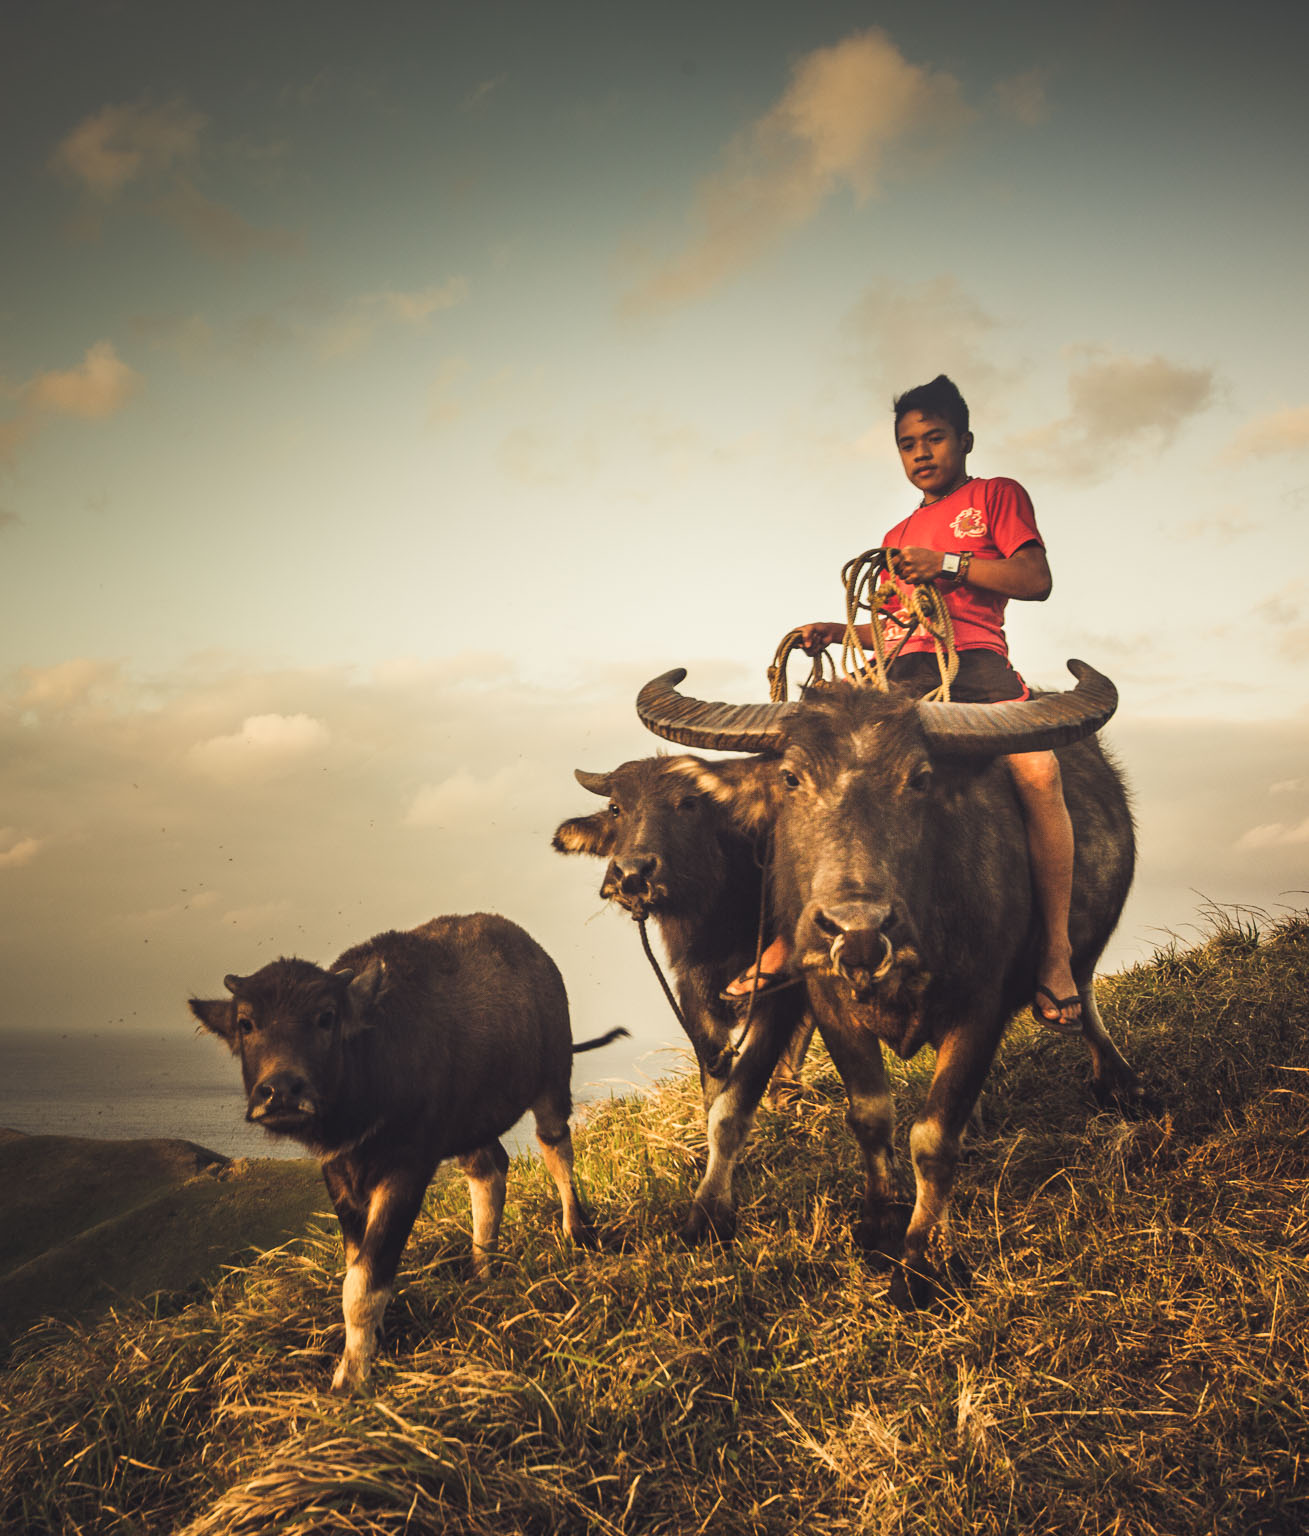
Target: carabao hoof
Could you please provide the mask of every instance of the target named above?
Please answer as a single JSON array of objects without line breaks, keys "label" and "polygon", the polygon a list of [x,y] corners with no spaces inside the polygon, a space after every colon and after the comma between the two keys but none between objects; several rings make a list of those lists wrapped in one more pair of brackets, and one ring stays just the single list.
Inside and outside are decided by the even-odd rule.
[{"label": "carabao hoof", "polygon": [[697,1202],[692,1208],[691,1212],[682,1230],[683,1241],[689,1246],[695,1246],[705,1241],[731,1242],[735,1235],[736,1225],[735,1211],[725,1207],[712,1208]]},{"label": "carabao hoof", "polygon": [[934,1267],[920,1261],[912,1266],[903,1261],[898,1261],[892,1275],[889,1291],[889,1297],[893,1305],[905,1312],[927,1309],[937,1300],[941,1292],[941,1274]]},{"label": "carabao hoof", "polygon": [[1091,1093],[1098,1107],[1103,1110],[1115,1110],[1127,1120],[1135,1120],[1152,1117],[1160,1113],[1162,1106],[1156,1095],[1148,1093],[1135,1075],[1127,1078],[1090,1079]]},{"label": "carabao hoof", "polygon": [[863,1212],[852,1225],[852,1240],[874,1267],[880,1268],[897,1259],[901,1251],[912,1208],[905,1204],[895,1203],[880,1208],[873,1212]]}]

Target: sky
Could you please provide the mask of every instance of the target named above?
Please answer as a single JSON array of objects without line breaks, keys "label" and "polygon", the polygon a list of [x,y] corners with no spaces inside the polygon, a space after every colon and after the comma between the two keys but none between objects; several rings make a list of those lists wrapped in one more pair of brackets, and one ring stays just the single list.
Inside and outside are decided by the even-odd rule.
[{"label": "sky", "polygon": [[973,407],[973,472],[1020,478],[1034,498],[1056,583],[1048,603],[1009,606],[1010,649],[1029,682],[1060,688],[1073,655],[1111,675],[1122,700],[1107,733],[1133,786],[1142,843],[1138,879],[1104,969],[1198,936],[1212,907],[1301,908],[1309,885],[1309,387],[1303,366],[1308,236],[1303,6],[1180,4],[607,4],[167,4],[55,0],[10,11],[0,73],[0,1025],[77,1032],[189,1026],[184,999],[287,952],[325,962],[369,934],[451,911],[496,909],[522,923],[557,959],[570,989],[578,1038],[625,1023],[633,1042],[584,1061],[588,1077],[671,1071],[680,1038],[627,919],[599,902],[600,866],[549,849],[554,825],[597,804],[571,777],[658,750],[632,711],[639,685],[675,665],[700,697],[760,700],[776,643],[795,623],[843,616],[839,569],[914,505],[892,443],[892,395],[945,370]]}]

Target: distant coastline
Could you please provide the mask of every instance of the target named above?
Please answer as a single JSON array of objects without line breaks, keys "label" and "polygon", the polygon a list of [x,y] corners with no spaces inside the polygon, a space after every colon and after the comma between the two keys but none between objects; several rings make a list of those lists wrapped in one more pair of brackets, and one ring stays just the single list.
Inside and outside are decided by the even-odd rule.
[{"label": "distant coastline", "polygon": [[284,1158],[306,1156],[299,1145],[277,1140],[244,1121],[239,1069],[223,1046],[194,1035],[184,1027],[177,1030],[87,1032],[0,1028],[0,1126],[24,1132],[110,1139],[165,1138],[189,1141],[229,1157]]}]

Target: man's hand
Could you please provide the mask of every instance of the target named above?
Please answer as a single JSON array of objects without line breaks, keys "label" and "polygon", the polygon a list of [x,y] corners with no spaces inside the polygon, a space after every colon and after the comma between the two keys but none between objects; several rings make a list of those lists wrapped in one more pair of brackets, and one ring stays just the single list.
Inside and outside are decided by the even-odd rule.
[{"label": "man's hand", "polygon": [[805,653],[811,657],[820,654],[829,644],[839,644],[844,640],[845,625],[822,621],[817,621],[800,626],[801,646]]},{"label": "man's hand", "polygon": [[930,581],[941,575],[943,556],[941,551],[919,547],[897,549],[892,556],[892,564],[895,574],[912,583],[921,583]]}]

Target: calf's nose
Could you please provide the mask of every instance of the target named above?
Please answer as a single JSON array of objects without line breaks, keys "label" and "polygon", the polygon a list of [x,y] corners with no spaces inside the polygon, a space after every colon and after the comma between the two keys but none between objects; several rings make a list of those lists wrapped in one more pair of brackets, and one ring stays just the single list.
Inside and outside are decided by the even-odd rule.
[{"label": "calf's nose", "polygon": [[272,1074],[260,1081],[251,1091],[248,1103],[248,1118],[255,1119],[279,1110],[305,1108],[309,1099],[308,1084],[304,1077],[294,1072],[286,1071]]},{"label": "calf's nose", "polygon": [[657,857],[653,855],[638,855],[628,859],[611,861],[602,890],[602,894],[618,893],[631,896],[642,895],[649,891],[652,879],[658,867]]}]

